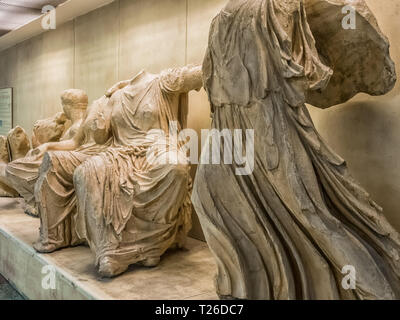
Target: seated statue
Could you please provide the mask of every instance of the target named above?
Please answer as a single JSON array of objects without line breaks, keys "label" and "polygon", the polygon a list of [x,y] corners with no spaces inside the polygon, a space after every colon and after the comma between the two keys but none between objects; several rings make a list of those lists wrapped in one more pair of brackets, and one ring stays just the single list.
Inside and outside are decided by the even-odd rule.
[{"label": "seated statue", "polygon": [[[66,140],[70,140],[76,133],[80,126],[85,115],[88,103],[88,97],[84,91],[76,89],[70,89],[65,91],[60,95],[64,113],[59,113],[54,117],[47,119],[38,121],[35,125],[33,131],[32,144],[35,148],[39,145]],[[32,150],[24,157],[17,159],[8,164],[3,175],[8,185],[13,187],[24,198],[26,203],[25,212],[29,215],[37,217],[38,215],[35,205],[34,194],[34,187],[38,178],[39,170],[43,157],[32,156]],[[68,119],[72,124],[66,130],[66,125]]]},{"label": "seated statue", "polygon": [[18,193],[8,185],[4,178],[4,171],[6,166],[9,162],[10,161],[10,157],[8,143],[8,139],[4,136],[0,136],[0,197],[17,197]]},{"label": "seated statue", "polygon": [[1,136],[0,139],[0,197],[18,197],[18,193],[12,186],[6,177],[5,172],[6,166],[10,161],[15,160],[22,158],[27,154],[30,149],[30,142],[25,130],[18,126],[9,131],[7,137]]},{"label": "seated statue", "polygon": [[[149,267],[157,265],[165,251],[172,246],[182,247],[191,226],[190,179],[189,164],[186,154],[171,144],[164,154],[157,152],[157,146],[162,140],[160,132],[168,133],[169,123],[176,121],[179,129],[185,127],[187,112],[187,93],[202,86],[201,67],[187,67],[167,70],[159,74],[151,74],[143,71],[131,80],[118,83],[90,107],[87,117],[72,140],[42,145],[34,153],[39,158],[44,157],[35,191],[41,221],[40,238],[34,247],[38,252],[46,253],[86,242],[95,254],[96,263],[102,276],[111,277],[121,274],[132,264],[139,263]],[[170,164],[163,161],[167,155],[174,159]],[[158,132],[160,136],[155,133],[149,137],[149,131]]]},{"label": "seated statue", "polygon": [[68,120],[66,114],[62,112],[60,112],[53,116],[53,117],[42,120],[38,120],[34,125],[32,136],[32,148],[36,148],[41,145],[48,142],[55,142],[60,141],[63,135],[66,130]]}]

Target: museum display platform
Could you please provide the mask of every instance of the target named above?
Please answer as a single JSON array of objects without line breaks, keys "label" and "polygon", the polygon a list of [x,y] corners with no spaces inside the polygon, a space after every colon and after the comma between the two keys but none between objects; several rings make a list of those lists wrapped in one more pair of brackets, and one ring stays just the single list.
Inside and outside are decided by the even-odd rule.
[{"label": "museum display platform", "polygon": [[[125,274],[113,279],[105,279],[100,277],[95,269],[93,256],[88,247],[83,246],[61,250],[48,255],[38,254],[32,247],[32,243],[38,238],[39,219],[32,218],[23,213],[23,199],[14,199],[0,198],[0,272],[18,291],[29,299],[57,299],[68,300],[97,299],[108,300],[113,299],[128,300],[213,300],[218,298],[215,293],[214,280],[216,269],[215,263],[206,243],[189,238],[185,250],[171,250],[165,254],[159,266],[155,268],[146,268],[134,265]],[[51,270],[55,270],[55,290],[43,288],[42,283],[52,283],[44,281],[49,274],[46,270]],[[47,269],[46,266],[54,267]]]}]

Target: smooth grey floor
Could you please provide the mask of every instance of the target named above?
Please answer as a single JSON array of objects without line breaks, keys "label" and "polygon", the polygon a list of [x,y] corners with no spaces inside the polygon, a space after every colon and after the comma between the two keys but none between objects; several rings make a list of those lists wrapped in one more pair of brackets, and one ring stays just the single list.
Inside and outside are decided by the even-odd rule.
[{"label": "smooth grey floor", "polygon": [[0,300],[24,300],[24,299],[0,274]]}]

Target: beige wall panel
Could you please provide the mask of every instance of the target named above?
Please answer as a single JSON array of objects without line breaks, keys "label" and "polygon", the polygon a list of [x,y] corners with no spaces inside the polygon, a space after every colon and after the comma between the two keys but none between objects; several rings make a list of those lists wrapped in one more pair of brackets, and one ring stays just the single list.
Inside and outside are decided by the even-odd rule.
[{"label": "beige wall panel", "polygon": [[131,78],[143,69],[156,73],[166,68],[171,67],[183,66],[185,64],[186,32],[186,0],[121,0],[120,5],[121,32],[120,47],[119,80]]},{"label": "beige wall panel", "polygon": [[119,33],[119,2],[118,1],[80,17],[75,20],[76,41],[75,76],[75,87],[86,91],[89,97],[90,102],[102,96],[108,88],[117,82],[117,67],[118,55]]},{"label": "beige wall panel", "polygon": [[59,97],[62,90],[73,85],[73,26],[71,22],[59,27],[55,30],[47,32],[26,41],[16,46],[16,75],[14,97],[14,125],[21,125],[30,136],[35,121],[52,115],[62,110]]},{"label": "beige wall panel", "polygon": [[[314,108],[310,108],[312,116],[319,131],[337,153],[346,159],[354,177],[363,185],[376,201],[384,208],[385,214],[395,227],[400,231],[400,204],[398,200],[400,196],[400,83],[399,80],[394,90],[386,96],[378,97],[372,97],[361,94],[345,104],[326,110],[321,110]],[[383,1],[367,0],[368,4],[376,16],[382,30],[388,36],[391,43],[391,54],[396,64],[399,78],[400,66],[400,45],[398,34],[400,27],[400,4],[398,0],[387,0]]]},{"label": "beige wall panel", "polygon": [[43,34],[42,51],[42,77],[41,84],[42,88],[41,101],[41,110],[40,117],[34,115],[34,120],[42,119],[53,115],[58,112],[62,111],[62,107],[60,99],[60,95],[63,90],[73,87],[74,75],[74,27],[72,21],[59,27],[55,30]]},{"label": "beige wall panel", "polygon": [[9,87],[13,87],[15,86],[16,74],[16,47],[12,47],[12,48],[6,50],[2,52],[0,52],[0,88]]},{"label": "beige wall panel", "polygon": [[22,127],[30,134],[33,126],[34,121],[41,117],[44,109],[43,104],[42,94],[45,89],[43,86],[43,79],[42,52],[43,34],[18,44],[17,47],[17,58],[16,81],[14,100],[14,125],[18,125]]}]

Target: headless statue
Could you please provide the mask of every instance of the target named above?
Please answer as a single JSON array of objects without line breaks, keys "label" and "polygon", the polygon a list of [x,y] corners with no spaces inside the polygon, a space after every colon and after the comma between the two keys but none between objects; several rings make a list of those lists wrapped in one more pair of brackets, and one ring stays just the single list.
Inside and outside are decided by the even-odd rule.
[{"label": "headless statue", "polygon": [[158,265],[161,257],[168,248],[184,246],[187,233],[191,227],[190,179],[189,164],[186,154],[173,143],[174,139],[164,139],[169,133],[170,123],[176,123],[178,131],[186,125],[189,91],[202,88],[201,67],[187,67],[166,70],[159,74],[153,74],[143,71],[132,79],[118,83],[89,108],[88,114],[73,140],[41,145],[36,152],[38,157],[44,156],[35,190],[35,195],[41,219],[40,237],[34,247],[38,252],[46,253],[87,242],[95,255],[95,263],[102,276],[113,277],[125,272],[130,264],[138,263],[150,267]]},{"label": "headless statue", "polygon": [[[38,121],[34,127],[32,141],[33,146],[38,146],[56,142],[59,140],[69,140],[75,135],[79,128],[85,115],[88,103],[88,97],[84,91],[77,89],[70,89],[64,91],[61,95],[61,101],[64,113],[60,113],[49,119]],[[25,200],[26,205],[25,212],[29,215],[37,217],[38,214],[34,198],[34,187],[39,175],[39,168],[44,157],[38,157],[32,154],[33,150],[25,156],[10,162],[5,169],[5,179],[9,185],[13,187]],[[69,128],[65,128],[67,119],[72,123]]]},{"label": "headless statue", "polygon": [[[387,221],[380,208],[350,174],[345,161],[332,151],[316,130],[305,104],[310,98],[316,106],[326,107],[345,101],[361,90],[375,95],[389,92],[396,80],[393,61],[389,57],[389,45],[364,1],[331,0],[231,0],[214,20],[210,30],[209,45],[203,66],[205,86],[212,106],[212,127],[217,130],[230,129],[253,130],[255,139],[244,142],[243,150],[255,166],[244,175],[240,164],[199,165],[192,200],[200,219],[209,246],[216,258],[218,266],[217,293],[225,298],[280,300],[297,299],[400,299],[400,235]],[[342,9],[347,3],[357,8],[357,30],[341,29]],[[355,287],[349,289],[342,285],[344,276],[342,270],[354,270],[356,277]],[[242,154],[242,147],[234,145],[235,154]],[[352,43],[351,50],[342,43]]]}]

